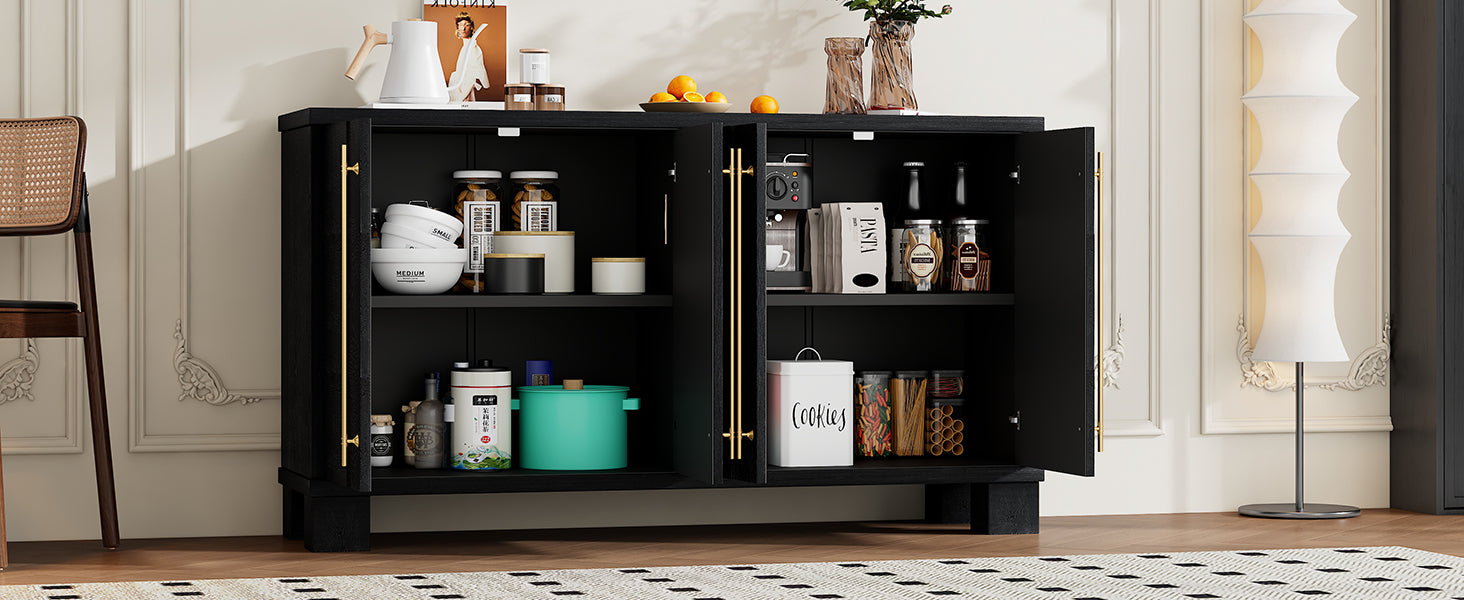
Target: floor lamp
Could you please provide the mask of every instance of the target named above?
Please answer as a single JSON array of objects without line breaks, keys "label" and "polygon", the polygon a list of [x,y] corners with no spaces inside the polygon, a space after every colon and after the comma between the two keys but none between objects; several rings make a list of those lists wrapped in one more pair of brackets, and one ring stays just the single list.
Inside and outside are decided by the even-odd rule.
[{"label": "floor lamp", "polygon": [[1358,516],[1360,510],[1350,506],[1304,502],[1304,362],[1350,361],[1336,325],[1334,301],[1336,269],[1350,235],[1338,217],[1338,196],[1349,175],[1341,160],[1337,142],[1343,118],[1358,98],[1340,81],[1335,60],[1341,36],[1356,17],[1334,0],[1265,0],[1244,17],[1247,25],[1256,33],[1265,55],[1262,77],[1242,101],[1256,118],[1262,139],[1261,155],[1250,175],[1260,194],[1264,210],[1248,237],[1258,253],[1265,277],[1265,308],[1263,324],[1251,359],[1296,363],[1296,484],[1294,503],[1254,504],[1239,507],[1240,515],[1292,519],[1326,519]]}]

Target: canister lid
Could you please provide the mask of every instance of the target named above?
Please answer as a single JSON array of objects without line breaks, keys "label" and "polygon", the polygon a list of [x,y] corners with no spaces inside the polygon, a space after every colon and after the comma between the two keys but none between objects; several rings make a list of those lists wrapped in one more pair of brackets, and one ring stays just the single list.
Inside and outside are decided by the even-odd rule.
[{"label": "canister lid", "polygon": [[540,259],[544,258],[544,254],[540,253],[484,253],[484,259]]},{"label": "canister lid", "polygon": [[547,49],[537,48],[524,48],[519,50],[520,53],[528,54],[547,53],[551,52]]},{"label": "canister lid", "polygon": [[900,379],[924,379],[929,378],[931,372],[924,370],[907,370],[903,371],[895,371],[895,378]]},{"label": "canister lid", "polygon": [[766,364],[767,373],[785,375],[853,375],[853,362],[838,360],[768,360]]},{"label": "canister lid", "polygon": [[552,93],[551,90],[556,91],[560,93],[564,92],[564,84],[550,84],[536,84],[535,89],[541,92],[548,93]]},{"label": "canister lid", "polygon": [[514,171],[510,173],[510,179],[558,179],[559,176],[557,171]]},{"label": "canister lid", "polygon": [[990,223],[990,221],[986,219],[955,218],[957,219],[951,219],[950,224],[955,225],[986,225]]},{"label": "canister lid", "polygon": [[374,414],[370,417],[372,426],[383,427],[394,425],[393,419],[391,415],[376,415]]},{"label": "canister lid", "polygon": [[574,236],[574,231],[499,231],[492,234],[496,236]]},{"label": "canister lid", "polygon": [[908,219],[903,222],[907,227],[915,225],[925,225],[930,226],[937,225],[941,225],[942,221],[938,219]]},{"label": "canister lid", "polygon": [[511,88],[515,89],[522,88],[533,88],[535,84],[525,83],[507,83],[503,86],[507,89]]},{"label": "canister lid", "polygon": [[642,257],[592,257],[592,263],[643,263],[647,260]]},{"label": "canister lid", "polygon": [[460,170],[453,172],[452,177],[455,179],[502,179],[502,172],[495,170]]}]

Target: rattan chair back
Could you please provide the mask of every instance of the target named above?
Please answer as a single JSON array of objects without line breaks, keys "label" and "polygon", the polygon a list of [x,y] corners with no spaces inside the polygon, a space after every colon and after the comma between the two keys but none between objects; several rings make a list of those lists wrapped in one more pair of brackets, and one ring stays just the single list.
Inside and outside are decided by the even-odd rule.
[{"label": "rattan chair back", "polygon": [[39,235],[65,232],[74,226],[81,206],[82,176],[86,131],[82,120],[75,117],[0,120],[0,235]]}]

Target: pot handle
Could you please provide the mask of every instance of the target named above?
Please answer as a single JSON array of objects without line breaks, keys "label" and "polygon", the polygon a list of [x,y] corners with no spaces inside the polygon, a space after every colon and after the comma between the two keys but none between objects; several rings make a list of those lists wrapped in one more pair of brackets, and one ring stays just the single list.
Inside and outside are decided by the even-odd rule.
[{"label": "pot handle", "polygon": [[640,399],[636,398],[627,398],[623,400],[623,410],[638,410],[640,407]]},{"label": "pot handle", "polygon": [[345,74],[348,79],[355,79],[371,50],[378,45],[390,43],[388,34],[380,32],[372,25],[367,24],[363,27],[365,38],[362,44]]},{"label": "pot handle", "polygon": [[520,410],[520,399],[514,397],[511,401],[511,410]]}]

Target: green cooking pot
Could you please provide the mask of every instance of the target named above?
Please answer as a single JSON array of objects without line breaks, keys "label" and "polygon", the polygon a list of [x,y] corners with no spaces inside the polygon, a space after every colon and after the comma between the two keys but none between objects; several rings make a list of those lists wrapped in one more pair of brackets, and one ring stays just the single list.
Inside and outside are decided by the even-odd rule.
[{"label": "green cooking pot", "polygon": [[627,464],[627,411],[639,409],[639,399],[627,397],[629,388],[624,386],[586,385],[584,389],[567,390],[560,386],[518,386],[512,409],[520,411],[516,434],[520,448],[514,460],[521,468],[547,470],[599,470],[625,468]]}]

